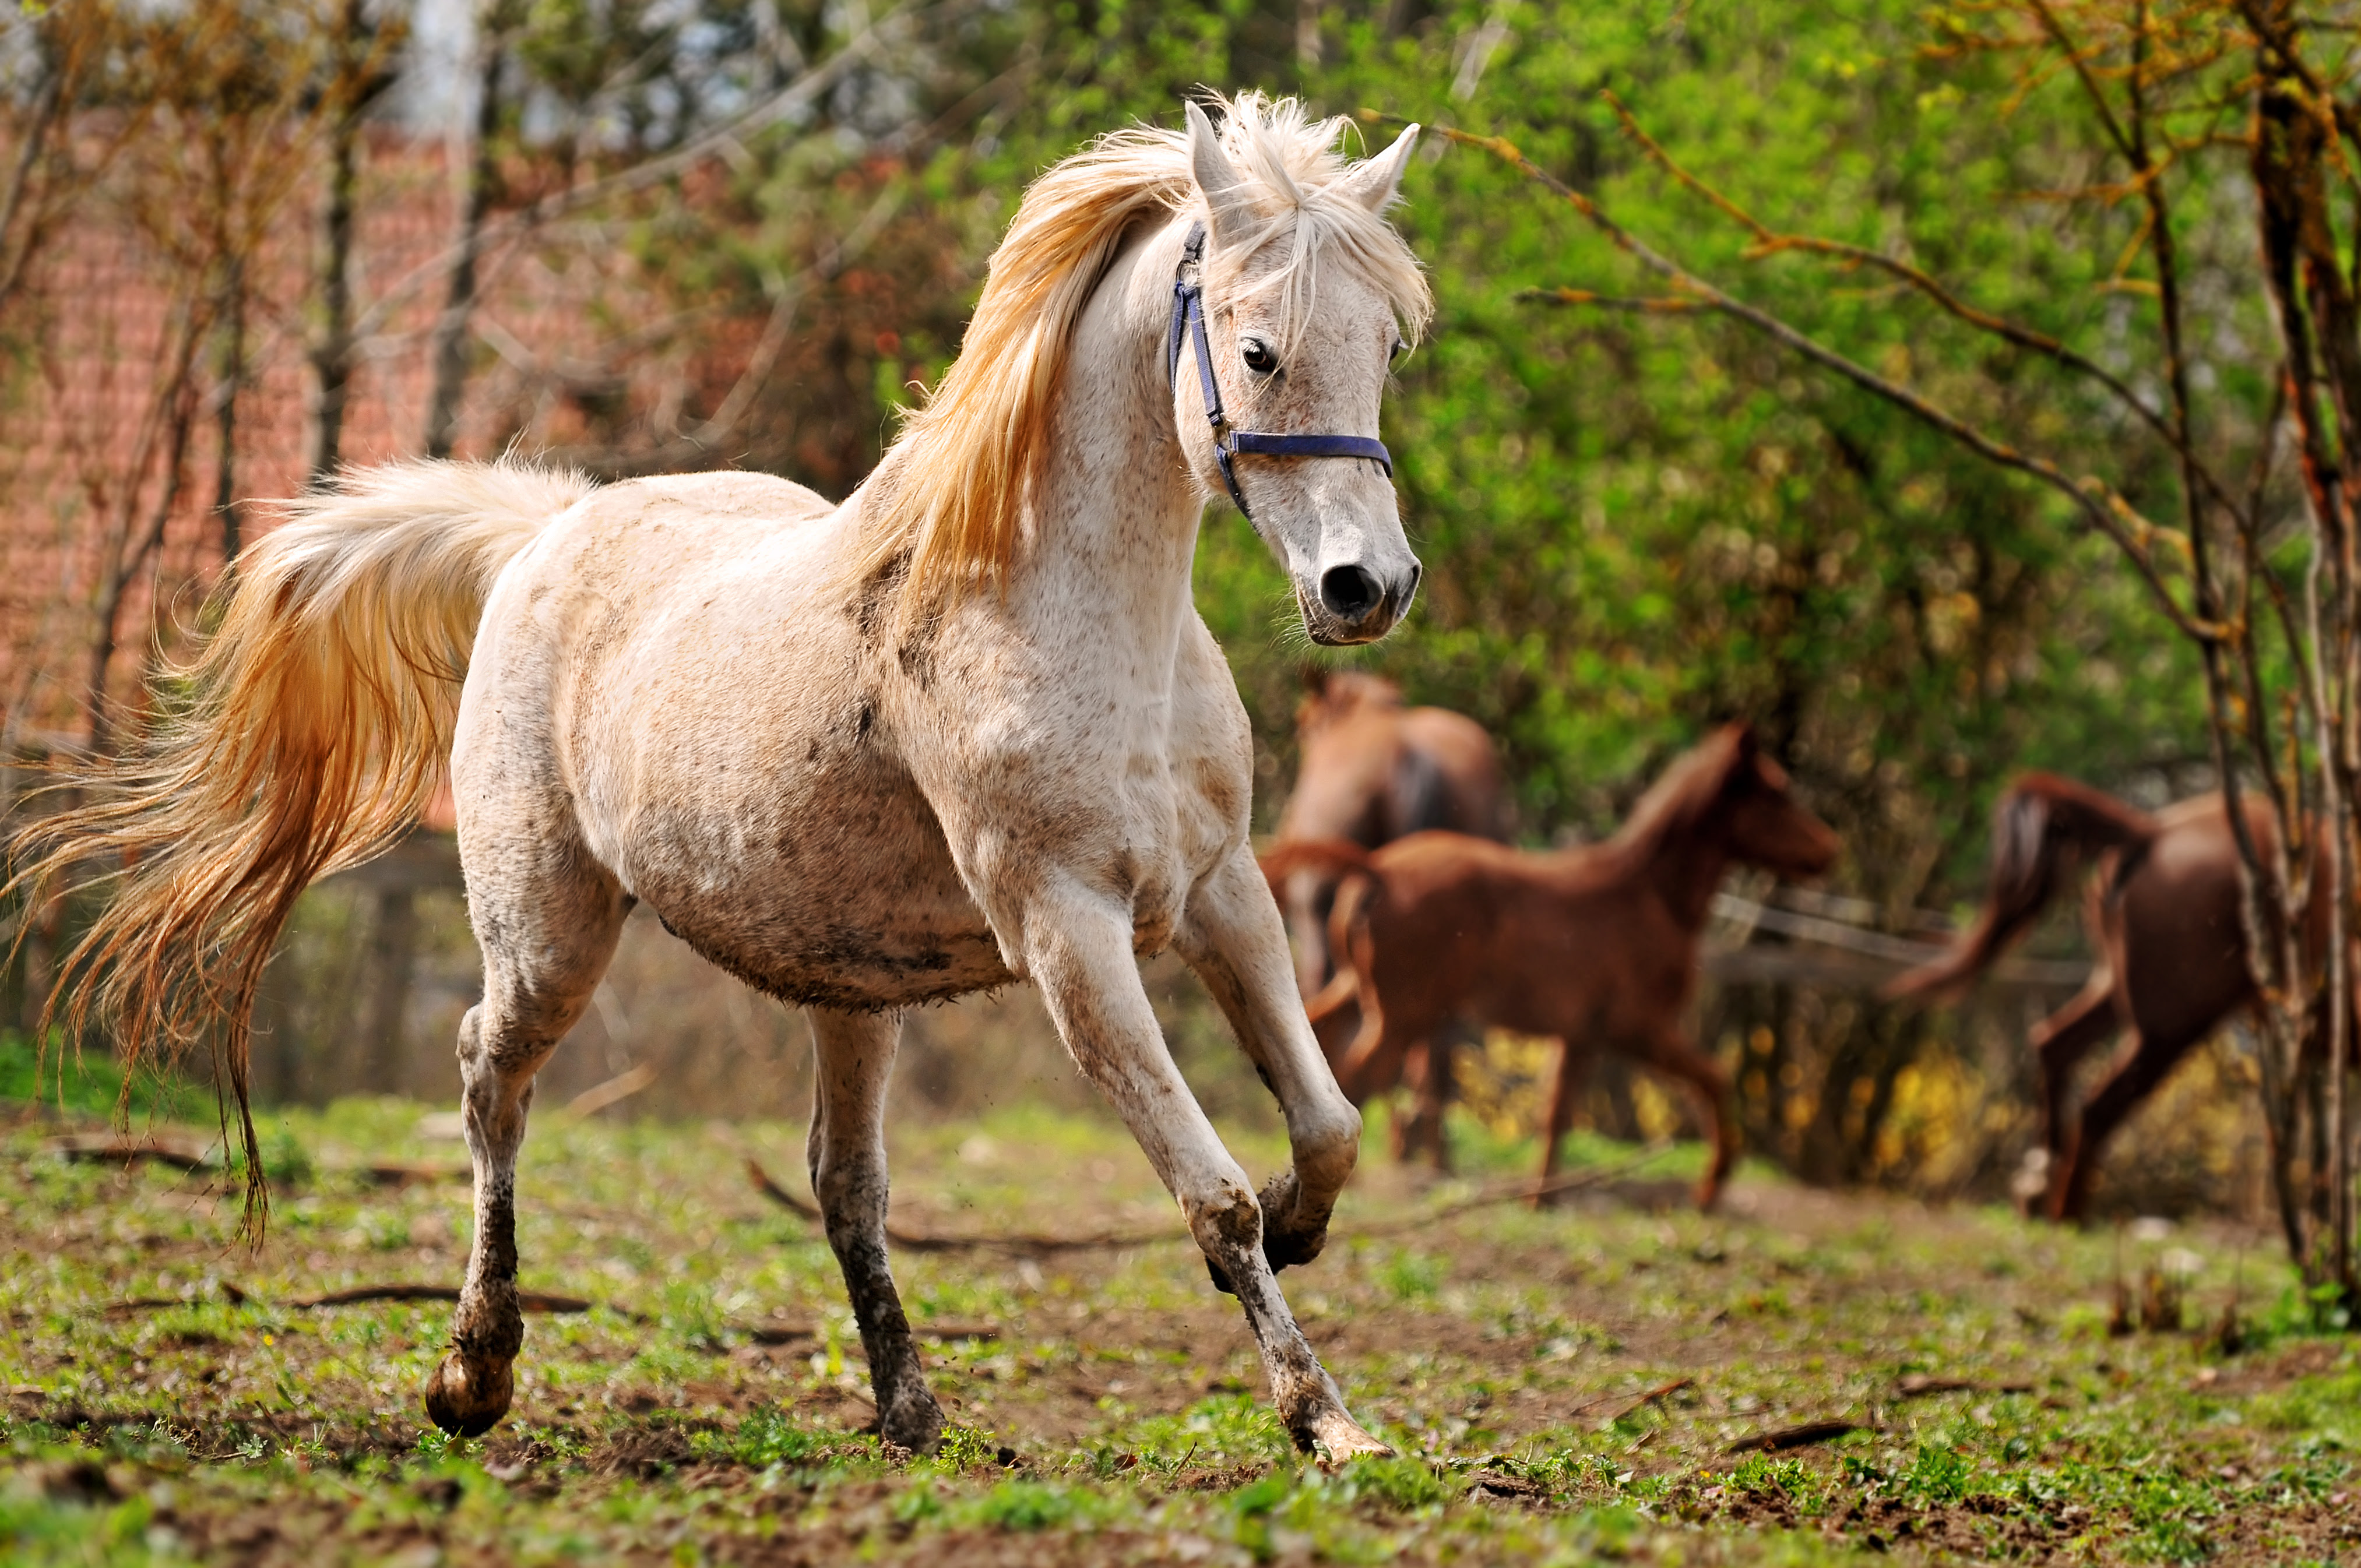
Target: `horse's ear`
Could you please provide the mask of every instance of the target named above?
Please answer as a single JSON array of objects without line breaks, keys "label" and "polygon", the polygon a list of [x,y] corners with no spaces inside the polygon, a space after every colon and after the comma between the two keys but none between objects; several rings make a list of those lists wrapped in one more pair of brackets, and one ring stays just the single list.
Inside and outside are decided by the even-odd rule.
[{"label": "horse's ear", "polygon": [[1338,192],[1356,201],[1373,214],[1381,214],[1396,200],[1400,181],[1422,127],[1411,123],[1385,151],[1353,167],[1334,186]]},{"label": "horse's ear", "polygon": [[1237,241],[1249,230],[1255,217],[1244,182],[1223,148],[1208,115],[1192,100],[1183,106],[1189,132],[1189,148],[1193,177],[1208,205],[1210,231],[1216,249]]}]

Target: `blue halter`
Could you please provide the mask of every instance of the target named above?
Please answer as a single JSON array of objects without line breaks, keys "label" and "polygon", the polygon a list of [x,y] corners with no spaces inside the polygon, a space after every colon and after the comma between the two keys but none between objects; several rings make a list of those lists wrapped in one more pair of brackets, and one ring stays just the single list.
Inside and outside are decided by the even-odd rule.
[{"label": "blue halter", "polygon": [[1236,455],[1255,455],[1279,457],[1341,457],[1367,459],[1377,463],[1392,477],[1390,454],[1376,438],[1337,434],[1276,434],[1235,430],[1228,426],[1212,363],[1203,314],[1202,278],[1206,230],[1202,222],[1192,224],[1174,282],[1174,302],[1168,346],[1168,383],[1176,386],[1184,338],[1191,345],[1207,415],[1213,429],[1218,466],[1230,498],[1251,522],[1252,515],[1239,486],[1233,465]]}]

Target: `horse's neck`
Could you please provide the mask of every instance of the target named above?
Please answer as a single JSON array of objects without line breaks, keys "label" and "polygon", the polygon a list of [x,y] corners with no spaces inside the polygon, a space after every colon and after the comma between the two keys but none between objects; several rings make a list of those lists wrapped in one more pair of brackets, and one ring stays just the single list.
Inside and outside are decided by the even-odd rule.
[{"label": "horse's neck", "polygon": [[1649,824],[1643,831],[1610,840],[1608,847],[1625,861],[1630,875],[1652,886],[1683,928],[1694,931],[1704,927],[1730,857],[1721,837],[1709,824],[1678,815],[1668,815]]},{"label": "horse's neck", "polygon": [[1170,674],[1180,630],[1191,611],[1191,573],[1202,499],[1176,444],[1170,391],[1161,382],[1163,318],[1158,313],[1170,297],[1156,268],[1170,269],[1160,244],[1152,239],[1128,247],[1111,268],[1078,328],[1049,429],[1049,445],[1032,501],[1032,536],[1025,545],[1020,610],[1039,636],[1067,645],[1093,648],[1138,674]]}]

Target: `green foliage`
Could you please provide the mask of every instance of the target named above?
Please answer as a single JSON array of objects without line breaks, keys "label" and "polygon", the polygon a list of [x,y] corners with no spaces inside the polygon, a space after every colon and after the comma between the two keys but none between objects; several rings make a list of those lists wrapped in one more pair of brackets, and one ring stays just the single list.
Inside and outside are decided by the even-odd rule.
[{"label": "green foliage", "polygon": [[1809,1518],[1823,1511],[1825,1486],[1819,1474],[1798,1459],[1758,1453],[1749,1454],[1730,1473],[1729,1485],[1749,1494],[1783,1497],[1795,1504],[1798,1513]]},{"label": "green foliage", "polygon": [[755,1469],[778,1465],[795,1467],[824,1456],[830,1446],[831,1435],[797,1422],[790,1411],[777,1407],[762,1407],[747,1417],[734,1431],[725,1435],[699,1433],[696,1442],[701,1451],[730,1458]]},{"label": "green foliage", "polygon": [[195,1102],[195,1091],[179,1080],[143,1071],[133,1077],[126,1101],[124,1073],[105,1052],[96,1049],[80,1050],[60,1042],[42,1051],[25,1035],[14,1029],[0,1029],[0,1101],[36,1102],[70,1113],[93,1116],[112,1116],[126,1106],[136,1116],[183,1114]]},{"label": "green foliage", "polygon": [[1399,1455],[1356,1460],[1323,1483],[1324,1490],[1343,1501],[1369,1500],[1399,1512],[1438,1507],[1455,1498],[1459,1489],[1430,1465],[1418,1458]]},{"label": "green foliage", "polygon": [[1395,1248],[1377,1272],[1387,1289],[1398,1300],[1406,1302],[1433,1298],[1437,1293],[1444,1275],[1444,1266],[1442,1259],[1406,1248]]},{"label": "green foliage", "polygon": [[1071,1525],[1093,1511],[1090,1497],[1067,1487],[1018,1478],[1001,1483],[972,1504],[967,1512],[976,1522],[1013,1532],[1032,1532]]}]

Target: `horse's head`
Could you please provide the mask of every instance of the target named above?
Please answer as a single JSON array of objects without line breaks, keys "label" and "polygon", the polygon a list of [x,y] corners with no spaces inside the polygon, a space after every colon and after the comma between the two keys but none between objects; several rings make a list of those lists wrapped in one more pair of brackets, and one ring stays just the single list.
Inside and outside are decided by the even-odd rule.
[{"label": "horse's head", "polygon": [[1783,877],[1807,878],[1821,875],[1833,864],[1841,846],[1834,831],[1790,795],[1788,776],[1774,760],[1763,751],[1750,726],[1732,725],[1716,740],[1730,749],[1721,801],[1729,853],[1737,861],[1767,869]]},{"label": "horse's head", "polygon": [[1402,697],[1399,685],[1383,677],[1353,670],[1325,670],[1314,667],[1304,672],[1305,695],[1295,710],[1298,737],[1303,740],[1364,709],[1400,707]]},{"label": "horse's head", "polygon": [[1193,102],[1187,107],[1191,167],[1204,209],[1202,262],[1182,262],[1181,283],[1202,287],[1202,334],[1185,323],[1173,369],[1175,413],[1191,465],[1208,488],[1228,490],[1288,570],[1307,634],[1323,645],[1357,644],[1381,638],[1409,609],[1422,570],[1404,536],[1388,463],[1376,441],[1389,367],[1422,323],[1428,295],[1409,249],[1384,219],[1418,133],[1414,126],[1380,155],[1353,165],[1309,166],[1267,122],[1267,105],[1250,97],[1235,105],[1220,131]]}]

